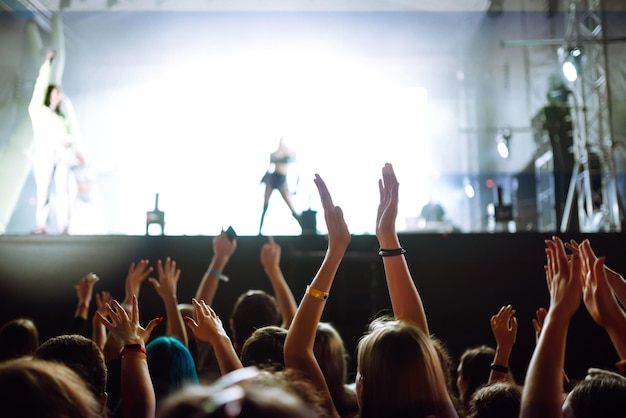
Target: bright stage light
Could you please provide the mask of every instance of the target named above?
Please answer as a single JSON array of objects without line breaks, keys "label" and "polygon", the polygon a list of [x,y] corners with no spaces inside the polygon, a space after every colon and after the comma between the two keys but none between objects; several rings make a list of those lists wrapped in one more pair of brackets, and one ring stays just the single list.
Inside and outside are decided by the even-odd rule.
[{"label": "bright stage light", "polygon": [[470,199],[474,198],[475,196],[475,190],[471,182],[470,182],[468,178],[464,179],[464,189],[466,196]]},{"label": "bright stage light", "polygon": [[580,75],[581,67],[582,49],[579,47],[570,48],[567,54],[564,58],[562,65],[563,74],[568,81],[572,82],[576,81],[579,75]]},{"label": "bright stage light", "polygon": [[510,130],[505,128],[498,131],[496,138],[497,150],[500,156],[505,159],[508,158],[510,153],[509,148],[509,143],[511,136]]}]

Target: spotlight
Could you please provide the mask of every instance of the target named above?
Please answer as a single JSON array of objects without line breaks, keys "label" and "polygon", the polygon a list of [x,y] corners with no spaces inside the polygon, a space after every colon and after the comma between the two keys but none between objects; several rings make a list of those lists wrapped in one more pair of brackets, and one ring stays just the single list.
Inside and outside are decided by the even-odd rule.
[{"label": "spotlight", "polygon": [[464,178],[464,190],[467,197],[471,199],[475,196],[475,190],[472,184],[468,178],[466,178],[468,177]]},{"label": "spotlight", "polygon": [[571,47],[566,54],[562,63],[562,68],[563,74],[568,81],[572,82],[576,81],[580,73],[581,69],[582,49],[577,46],[575,47]]},{"label": "spotlight", "polygon": [[505,159],[509,157],[509,142],[511,138],[511,132],[509,128],[499,129],[496,136],[496,140],[497,150],[500,156]]}]

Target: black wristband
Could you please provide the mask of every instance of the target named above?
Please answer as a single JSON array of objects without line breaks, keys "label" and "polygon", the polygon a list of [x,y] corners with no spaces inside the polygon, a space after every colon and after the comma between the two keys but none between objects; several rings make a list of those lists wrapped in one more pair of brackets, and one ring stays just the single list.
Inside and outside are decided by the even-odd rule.
[{"label": "black wristband", "polygon": [[401,248],[393,249],[386,249],[380,248],[378,254],[379,256],[384,257],[402,255],[406,253],[406,251],[404,248],[400,247]]},{"label": "black wristband", "polygon": [[509,373],[509,368],[505,366],[500,365],[493,363],[489,366],[491,370],[503,373]]}]

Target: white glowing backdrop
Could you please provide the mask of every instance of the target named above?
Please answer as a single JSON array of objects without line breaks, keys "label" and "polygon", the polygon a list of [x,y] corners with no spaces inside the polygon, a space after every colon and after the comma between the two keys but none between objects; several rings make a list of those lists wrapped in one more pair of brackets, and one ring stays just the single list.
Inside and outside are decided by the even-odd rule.
[{"label": "white glowing backdrop", "polygon": [[[155,193],[159,193],[159,208],[164,211],[167,235],[214,234],[231,223],[240,235],[257,235],[262,206],[263,186],[260,181],[280,137],[285,136],[298,157],[289,177],[290,187],[295,190],[294,203],[299,211],[310,209],[318,211],[317,225],[320,233],[326,232],[317,191],[312,181],[314,173],[319,173],[326,181],[337,204],[342,207],[352,232],[356,234],[373,233],[378,196],[377,181],[384,162],[394,163],[401,183],[402,210],[399,217],[399,229],[405,217],[417,216],[428,195],[429,166],[427,93],[424,88],[397,84],[368,69],[372,66],[346,56],[308,50],[306,54],[295,51],[265,51],[261,53],[224,54],[194,59],[175,60],[186,64],[153,71],[142,84],[108,92],[99,99],[114,121],[98,134],[107,143],[93,156],[109,177],[119,177],[117,196],[123,207],[115,217],[117,224],[108,226],[106,233],[145,234],[145,212],[153,207]],[[278,193],[274,191],[265,220],[264,233],[277,235],[298,235],[300,229]],[[178,80],[171,89],[169,80]],[[72,233],[82,233],[77,226]]]}]

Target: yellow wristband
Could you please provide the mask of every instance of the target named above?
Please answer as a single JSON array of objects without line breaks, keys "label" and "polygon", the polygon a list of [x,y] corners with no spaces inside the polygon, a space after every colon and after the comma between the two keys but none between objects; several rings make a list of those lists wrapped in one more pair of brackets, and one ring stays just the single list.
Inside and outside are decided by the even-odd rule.
[{"label": "yellow wristband", "polygon": [[329,294],[328,292],[324,292],[311,287],[310,285],[307,285],[305,293],[306,294],[323,301],[327,301]]},{"label": "yellow wristband", "polygon": [[140,358],[144,360],[148,359],[147,358],[147,355],[144,353],[140,351],[131,351],[127,352],[124,352],[121,357],[122,359],[135,358]]}]

